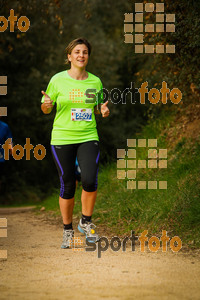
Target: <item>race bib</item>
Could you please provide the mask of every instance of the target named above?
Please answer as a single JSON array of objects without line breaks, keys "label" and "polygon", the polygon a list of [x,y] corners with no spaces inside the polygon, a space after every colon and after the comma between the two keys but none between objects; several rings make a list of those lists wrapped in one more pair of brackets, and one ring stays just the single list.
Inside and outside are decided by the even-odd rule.
[{"label": "race bib", "polygon": [[74,121],[92,121],[92,109],[88,109],[76,108],[72,108],[71,111],[71,120]]}]

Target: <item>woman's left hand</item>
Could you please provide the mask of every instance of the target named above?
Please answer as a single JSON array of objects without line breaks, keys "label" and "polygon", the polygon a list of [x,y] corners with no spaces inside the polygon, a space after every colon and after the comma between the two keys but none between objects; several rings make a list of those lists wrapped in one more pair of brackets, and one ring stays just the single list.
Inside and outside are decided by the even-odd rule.
[{"label": "woman's left hand", "polygon": [[108,101],[105,102],[105,103],[101,105],[101,111],[102,117],[108,117],[110,112],[109,108],[107,107],[108,103]]}]

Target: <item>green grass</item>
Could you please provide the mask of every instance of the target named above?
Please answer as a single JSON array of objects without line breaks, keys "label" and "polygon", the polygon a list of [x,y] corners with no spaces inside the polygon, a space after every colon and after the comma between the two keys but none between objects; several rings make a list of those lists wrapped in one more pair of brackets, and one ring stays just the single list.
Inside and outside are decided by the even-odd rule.
[{"label": "green grass", "polygon": [[[168,181],[168,190],[127,190],[125,180],[118,180],[116,176],[116,163],[105,166],[99,174],[99,180],[98,195],[93,216],[93,219],[97,225],[104,225],[117,235],[130,233],[131,229],[140,234],[143,230],[147,229],[151,235],[156,234],[161,235],[162,230],[168,230],[170,238],[177,234],[181,238],[184,243],[191,244],[192,247],[200,247],[199,233],[200,217],[200,206],[199,201],[200,187],[199,172],[200,158],[199,153],[200,147],[200,143],[196,143],[191,147],[186,141],[182,140],[182,146],[178,145],[173,151],[169,151],[168,160],[168,166],[167,170],[149,170],[150,172],[139,173],[138,178],[142,178],[147,180],[151,178]],[[58,198],[58,190],[55,194],[45,200],[42,204],[48,210],[55,210],[59,215]],[[81,214],[81,187],[78,187],[75,197],[76,199],[74,214],[80,216]]]}]

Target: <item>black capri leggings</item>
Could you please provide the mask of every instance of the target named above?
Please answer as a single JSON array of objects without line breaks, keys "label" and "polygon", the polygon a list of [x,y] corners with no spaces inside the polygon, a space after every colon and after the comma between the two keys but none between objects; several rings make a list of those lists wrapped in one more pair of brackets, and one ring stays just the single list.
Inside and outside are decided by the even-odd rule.
[{"label": "black capri leggings", "polygon": [[78,161],[81,171],[81,180],[83,189],[88,192],[92,192],[97,190],[98,171],[100,150],[99,152],[99,141],[88,141],[88,142],[66,145],[51,145],[51,149],[52,153],[59,175],[61,188],[60,189],[60,197],[66,199],[70,199],[74,197],[76,185],[75,168],[75,161],[77,156]]}]

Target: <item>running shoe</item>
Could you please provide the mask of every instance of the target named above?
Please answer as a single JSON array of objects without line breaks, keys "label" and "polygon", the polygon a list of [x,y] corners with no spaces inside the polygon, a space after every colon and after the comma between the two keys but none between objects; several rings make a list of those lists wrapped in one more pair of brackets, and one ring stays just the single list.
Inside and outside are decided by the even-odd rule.
[{"label": "running shoe", "polygon": [[93,223],[89,222],[87,222],[83,224],[82,223],[82,219],[80,219],[78,226],[78,230],[82,233],[86,235],[86,240],[90,242],[95,242],[93,243],[97,242],[100,238],[99,235],[95,232],[94,228],[96,227]]},{"label": "running shoe", "polygon": [[68,248],[72,248],[73,241],[74,235],[74,230],[70,230],[72,229],[68,230],[63,230],[63,241],[61,247],[61,248],[65,249]]}]

